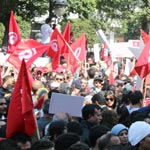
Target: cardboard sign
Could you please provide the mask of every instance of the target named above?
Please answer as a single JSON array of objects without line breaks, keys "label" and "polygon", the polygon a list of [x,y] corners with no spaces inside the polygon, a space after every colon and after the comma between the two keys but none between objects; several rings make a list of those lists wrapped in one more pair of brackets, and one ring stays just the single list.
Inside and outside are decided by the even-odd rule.
[{"label": "cardboard sign", "polygon": [[77,96],[73,96],[65,94],[57,93],[52,93],[52,95],[50,101],[49,113],[54,114],[62,112],[63,113],[67,113],[72,116],[81,117],[82,117],[82,115],[81,111],[83,106],[84,98],[85,97]]}]

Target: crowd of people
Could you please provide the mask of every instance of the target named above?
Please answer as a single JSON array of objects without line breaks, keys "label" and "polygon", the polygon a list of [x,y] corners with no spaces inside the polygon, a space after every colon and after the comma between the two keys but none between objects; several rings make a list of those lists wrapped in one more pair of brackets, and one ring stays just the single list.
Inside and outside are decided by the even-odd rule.
[{"label": "crowd of people", "polygon": [[[148,103],[149,91],[147,88],[146,96],[140,90],[136,90],[134,78],[126,75],[122,72],[124,65],[118,71],[118,75],[115,77],[114,84],[109,84],[109,77],[106,75],[105,70],[101,64],[94,62],[94,58],[91,52],[87,57],[87,65],[83,64],[79,64],[79,67],[74,75],[71,72],[67,67],[65,59],[61,56],[60,66],[56,71],[52,70],[51,63],[48,64],[44,67],[38,67],[34,64],[30,67],[30,71],[34,80],[32,84],[32,94],[33,104],[35,105],[40,97],[44,96],[44,101],[41,108],[35,108],[34,112],[37,120],[37,132],[31,137],[24,133],[16,133],[12,138],[6,138],[7,113],[11,99],[12,92],[15,85],[16,77],[15,69],[12,65],[6,68],[2,67],[2,84],[0,88],[0,143],[0,150],[30,150],[91,150],[146,150],[150,150],[150,107]],[[67,112],[65,113],[60,112],[56,114],[49,113],[49,110],[52,92],[66,94],[73,96],[80,96],[84,97],[84,101],[82,109],[82,117],[70,116]]]},{"label": "crowd of people", "polygon": [[[117,66],[117,72],[113,78],[113,83],[110,82],[109,72],[108,74],[106,69],[108,69],[103,61],[95,63],[94,58],[94,54],[91,52],[87,54],[86,62],[83,63],[79,62],[79,66],[73,75],[62,55],[60,59],[60,65],[56,70],[52,70],[52,66],[50,62],[44,67],[38,67],[33,63],[30,67],[30,72],[34,80],[32,84],[32,96],[33,104],[35,107],[34,112],[37,123],[37,129],[34,135],[31,137],[25,133],[17,133],[9,138],[6,137],[7,123],[7,115],[11,98],[17,77],[18,73],[16,69],[11,65],[5,66],[1,65],[1,75],[2,79],[0,89],[0,150],[150,150],[150,105],[149,107],[150,99],[150,89],[146,87],[146,90],[136,90],[135,76],[130,76],[125,74],[125,65],[119,61],[111,62]],[[52,93],[60,93],[75,96],[80,96],[84,97],[83,108],[82,106],[81,112],[82,116],[72,116],[68,113],[59,112],[55,114],[52,114],[48,111],[51,104],[51,99]],[[44,25],[41,26],[42,38],[41,43],[45,44],[49,43],[50,34],[52,33],[51,20],[47,19]],[[38,100],[42,97],[45,97],[41,107],[37,107]],[[45,57],[46,54],[42,55]]]}]

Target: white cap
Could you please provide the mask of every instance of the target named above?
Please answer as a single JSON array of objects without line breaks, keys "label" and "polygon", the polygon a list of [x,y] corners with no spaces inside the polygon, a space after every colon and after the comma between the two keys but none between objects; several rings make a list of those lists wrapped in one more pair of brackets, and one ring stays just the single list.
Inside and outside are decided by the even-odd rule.
[{"label": "white cap", "polygon": [[137,121],[132,124],[131,125],[128,131],[128,137],[129,141],[133,147],[134,146],[138,144],[138,143],[148,135],[150,134],[150,125],[144,121]]}]

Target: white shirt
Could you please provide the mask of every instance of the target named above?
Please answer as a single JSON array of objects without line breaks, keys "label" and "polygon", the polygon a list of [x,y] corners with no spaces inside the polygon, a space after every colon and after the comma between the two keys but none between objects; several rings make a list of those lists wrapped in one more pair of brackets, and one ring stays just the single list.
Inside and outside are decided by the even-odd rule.
[{"label": "white shirt", "polygon": [[46,44],[50,43],[50,36],[52,32],[52,29],[49,24],[43,24],[41,27],[41,34],[42,36],[41,43]]}]

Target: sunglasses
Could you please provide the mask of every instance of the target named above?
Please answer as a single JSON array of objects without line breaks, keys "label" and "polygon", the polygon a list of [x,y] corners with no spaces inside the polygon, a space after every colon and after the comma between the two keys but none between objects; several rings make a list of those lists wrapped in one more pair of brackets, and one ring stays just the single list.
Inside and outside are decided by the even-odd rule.
[{"label": "sunglasses", "polygon": [[1,107],[3,105],[6,105],[6,103],[0,103]]},{"label": "sunglasses", "polygon": [[57,82],[59,79],[59,81],[63,81],[63,79],[61,78],[56,78]]},{"label": "sunglasses", "polygon": [[110,101],[108,100],[113,101],[115,100],[112,98],[106,98],[106,101]]}]

